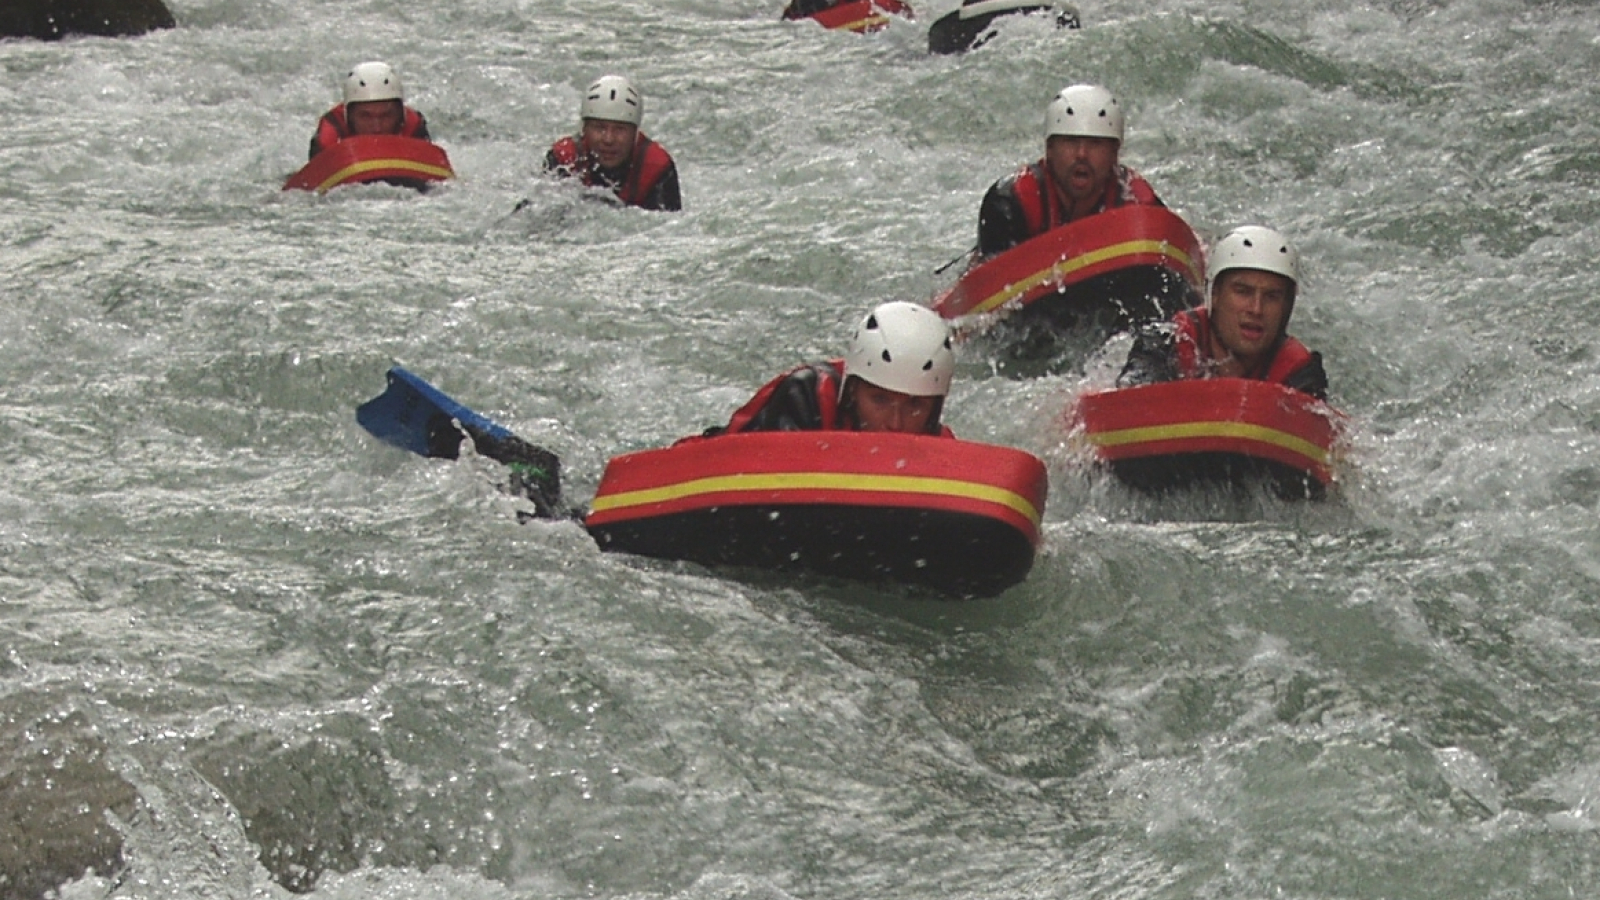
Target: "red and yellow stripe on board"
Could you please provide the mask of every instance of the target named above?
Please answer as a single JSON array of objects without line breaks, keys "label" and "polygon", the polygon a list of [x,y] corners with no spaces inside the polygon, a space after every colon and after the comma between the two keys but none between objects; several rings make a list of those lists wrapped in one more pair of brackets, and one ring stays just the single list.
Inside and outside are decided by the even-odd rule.
[{"label": "red and yellow stripe on board", "polygon": [[[1181,445],[1205,442],[1203,449],[1216,449],[1216,441],[1236,442],[1247,441],[1279,448],[1304,460],[1309,467],[1326,470],[1332,461],[1332,455],[1327,448],[1287,432],[1260,425],[1236,421],[1193,421],[1088,434],[1087,439],[1097,447],[1112,451],[1117,448],[1165,442]],[[1106,456],[1116,458],[1120,455],[1109,451]],[[1183,453],[1184,447],[1173,448]]]},{"label": "red and yellow stripe on board", "polygon": [[856,0],[856,2],[843,3],[809,16],[827,29],[862,33],[875,32],[887,26],[890,22],[889,12],[903,12],[909,15],[909,9],[898,3],[874,0]]},{"label": "red and yellow stripe on board", "polygon": [[[968,313],[981,313],[995,310],[1014,300],[1029,296],[1038,288],[1046,284],[1068,282],[1075,273],[1094,266],[1117,267],[1108,264],[1126,257],[1158,257],[1169,262],[1173,268],[1182,270],[1192,283],[1199,283],[1201,277],[1197,263],[1190,255],[1168,242],[1160,240],[1139,239],[1116,243],[1099,249],[1061,260],[1025,278],[1019,280],[984,298],[970,308]],[[1125,265],[1139,264],[1131,261]]]},{"label": "red and yellow stripe on board", "polygon": [[876,13],[865,18],[844,23],[835,28],[858,33],[865,33],[878,30],[886,26],[890,20],[887,15]]},{"label": "red and yellow stripe on board", "polygon": [[1231,453],[1275,461],[1310,473],[1325,484],[1331,482],[1338,459],[1337,441],[1344,415],[1310,396],[1280,384],[1235,377],[1173,381],[1087,394],[1081,397],[1072,414],[1084,440],[1095,448],[1097,455],[1108,462],[1203,453]]},{"label": "red and yellow stripe on board", "polygon": [[712,498],[727,498],[724,502],[750,505],[774,503],[844,502],[844,496],[862,504],[905,503],[909,497],[935,501],[930,508],[952,508],[952,504],[1001,507],[1026,524],[1030,536],[1036,534],[1043,514],[1032,501],[1011,490],[982,483],[931,477],[827,472],[772,472],[712,476],[659,485],[649,488],[595,497],[592,506],[592,522],[608,522],[615,516],[647,507],[670,507],[654,513],[710,506]]},{"label": "red and yellow stripe on board", "polygon": [[402,177],[412,175],[433,180],[442,180],[455,177],[451,169],[405,159],[393,158],[359,161],[337,171],[318,184],[315,189],[320,194],[360,176],[380,171],[385,177],[390,176]]}]

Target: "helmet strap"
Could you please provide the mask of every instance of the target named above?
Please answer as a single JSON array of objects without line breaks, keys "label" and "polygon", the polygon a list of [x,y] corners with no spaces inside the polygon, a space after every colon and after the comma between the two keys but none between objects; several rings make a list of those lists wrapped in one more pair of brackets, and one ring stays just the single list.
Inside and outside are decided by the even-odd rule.
[{"label": "helmet strap", "polygon": [[854,431],[860,430],[860,424],[855,407],[855,386],[860,380],[857,376],[846,373],[841,385],[837,409],[839,420],[849,426],[849,430]]},{"label": "helmet strap", "polygon": [[942,410],[946,397],[942,396],[936,398],[934,406],[926,426],[926,433],[933,435],[937,435],[941,433],[941,424]]}]

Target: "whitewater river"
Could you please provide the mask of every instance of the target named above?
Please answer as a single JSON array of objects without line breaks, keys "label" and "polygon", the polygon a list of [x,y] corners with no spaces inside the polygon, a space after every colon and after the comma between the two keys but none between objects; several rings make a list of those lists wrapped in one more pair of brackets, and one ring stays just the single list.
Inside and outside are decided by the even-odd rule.
[{"label": "whitewater river", "polygon": [[[1600,10],[1586,0],[1084,0],[1080,33],[1021,21],[967,57],[928,57],[925,31],[955,0],[918,3],[919,18],[866,38],[778,20],[780,0],[168,0],[181,27],[139,39],[0,43],[0,897],[425,898],[1367,900],[1594,897],[1600,871]],[[1334,401],[1355,423],[1339,500],[1316,506],[1227,497],[1138,498],[1079,467],[1059,420],[1073,393],[1108,376],[1103,355],[1019,379],[969,345],[946,418],[958,434],[1032,450],[1052,471],[1044,541],[1029,580],[994,600],[949,603],[912,591],[603,555],[577,524],[521,523],[496,463],[427,460],[378,444],[353,417],[398,362],[564,458],[571,497],[589,497],[607,458],[717,424],[772,373],[837,352],[861,311],[885,299],[928,300],[946,281],[933,270],[972,244],[982,190],[1040,150],[1043,104],[1077,80],[1110,84],[1129,108],[1128,162],[1205,236],[1253,220],[1288,231],[1308,264],[1291,330],[1326,357]],[[280,193],[348,65],[371,57],[394,63],[462,178],[426,197],[381,185],[316,195]],[[645,129],[677,156],[687,211],[676,216],[610,209],[536,177],[544,148],[575,125],[580,88],[608,70],[629,73],[647,96]]]}]

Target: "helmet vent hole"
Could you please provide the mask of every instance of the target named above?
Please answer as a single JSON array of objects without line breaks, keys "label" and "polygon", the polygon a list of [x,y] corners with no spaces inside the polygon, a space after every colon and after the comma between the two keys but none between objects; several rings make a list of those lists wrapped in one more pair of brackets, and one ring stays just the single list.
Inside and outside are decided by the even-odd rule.
[{"label": "helmet vent hole", "polygon": [[871,315],[866,322],[866,328],[869,330],[876,330],[879,326],[875,315]]},{"label": "helmet vent hole", "polygon": [[924,371],[931,371],[934,362],[930,359],[923,364],[922,369]]},{"label": "helmet vent hole", "polygon": [[881,354],[881,357],[885,363],[891,363],[892,361],[891,355],[888,349],[884,349]]}]

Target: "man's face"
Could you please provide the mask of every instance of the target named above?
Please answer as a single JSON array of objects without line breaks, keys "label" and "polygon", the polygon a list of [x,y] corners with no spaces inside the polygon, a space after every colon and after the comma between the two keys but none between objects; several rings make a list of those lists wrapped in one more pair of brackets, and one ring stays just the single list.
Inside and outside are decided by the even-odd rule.
[{"label": "man's face", "polygon": [[403,104],[399,99],[348,103],[346,109],[347,121],[353,135],[372,135],[399,134],[404,120]]},{"label": "man's face", "polygon": [[630,161],[637,135],[638,127],[625,122],[590,118],[583,120],[582,135],[587,146],[603,168],[612,169],[622,167]]},{"label": "man's face", "polygon": [[868,432],[926,433],[939,398],[928,396],[914,396],[886,389],[858,379],[854,387],[854,411],[859,431]]},{"label": "man's face", "polygon": [[1292,283],[1284,276],[1255,269],[1232,269],[1220,274],[1213,289],[1211,321],[1214,346],[1213,351],[1221,349],[1247,366],[1260,362],[1281,336],[1288,313]]},{"label": "man's face", "polygon": [[1110,183],[1118,162],[1119,142],[1113,138],[1052,135],[1048,138],[1046,148],[1046,164],[1050,175],[1066,196],[1076,205],[1101,199]]}]

